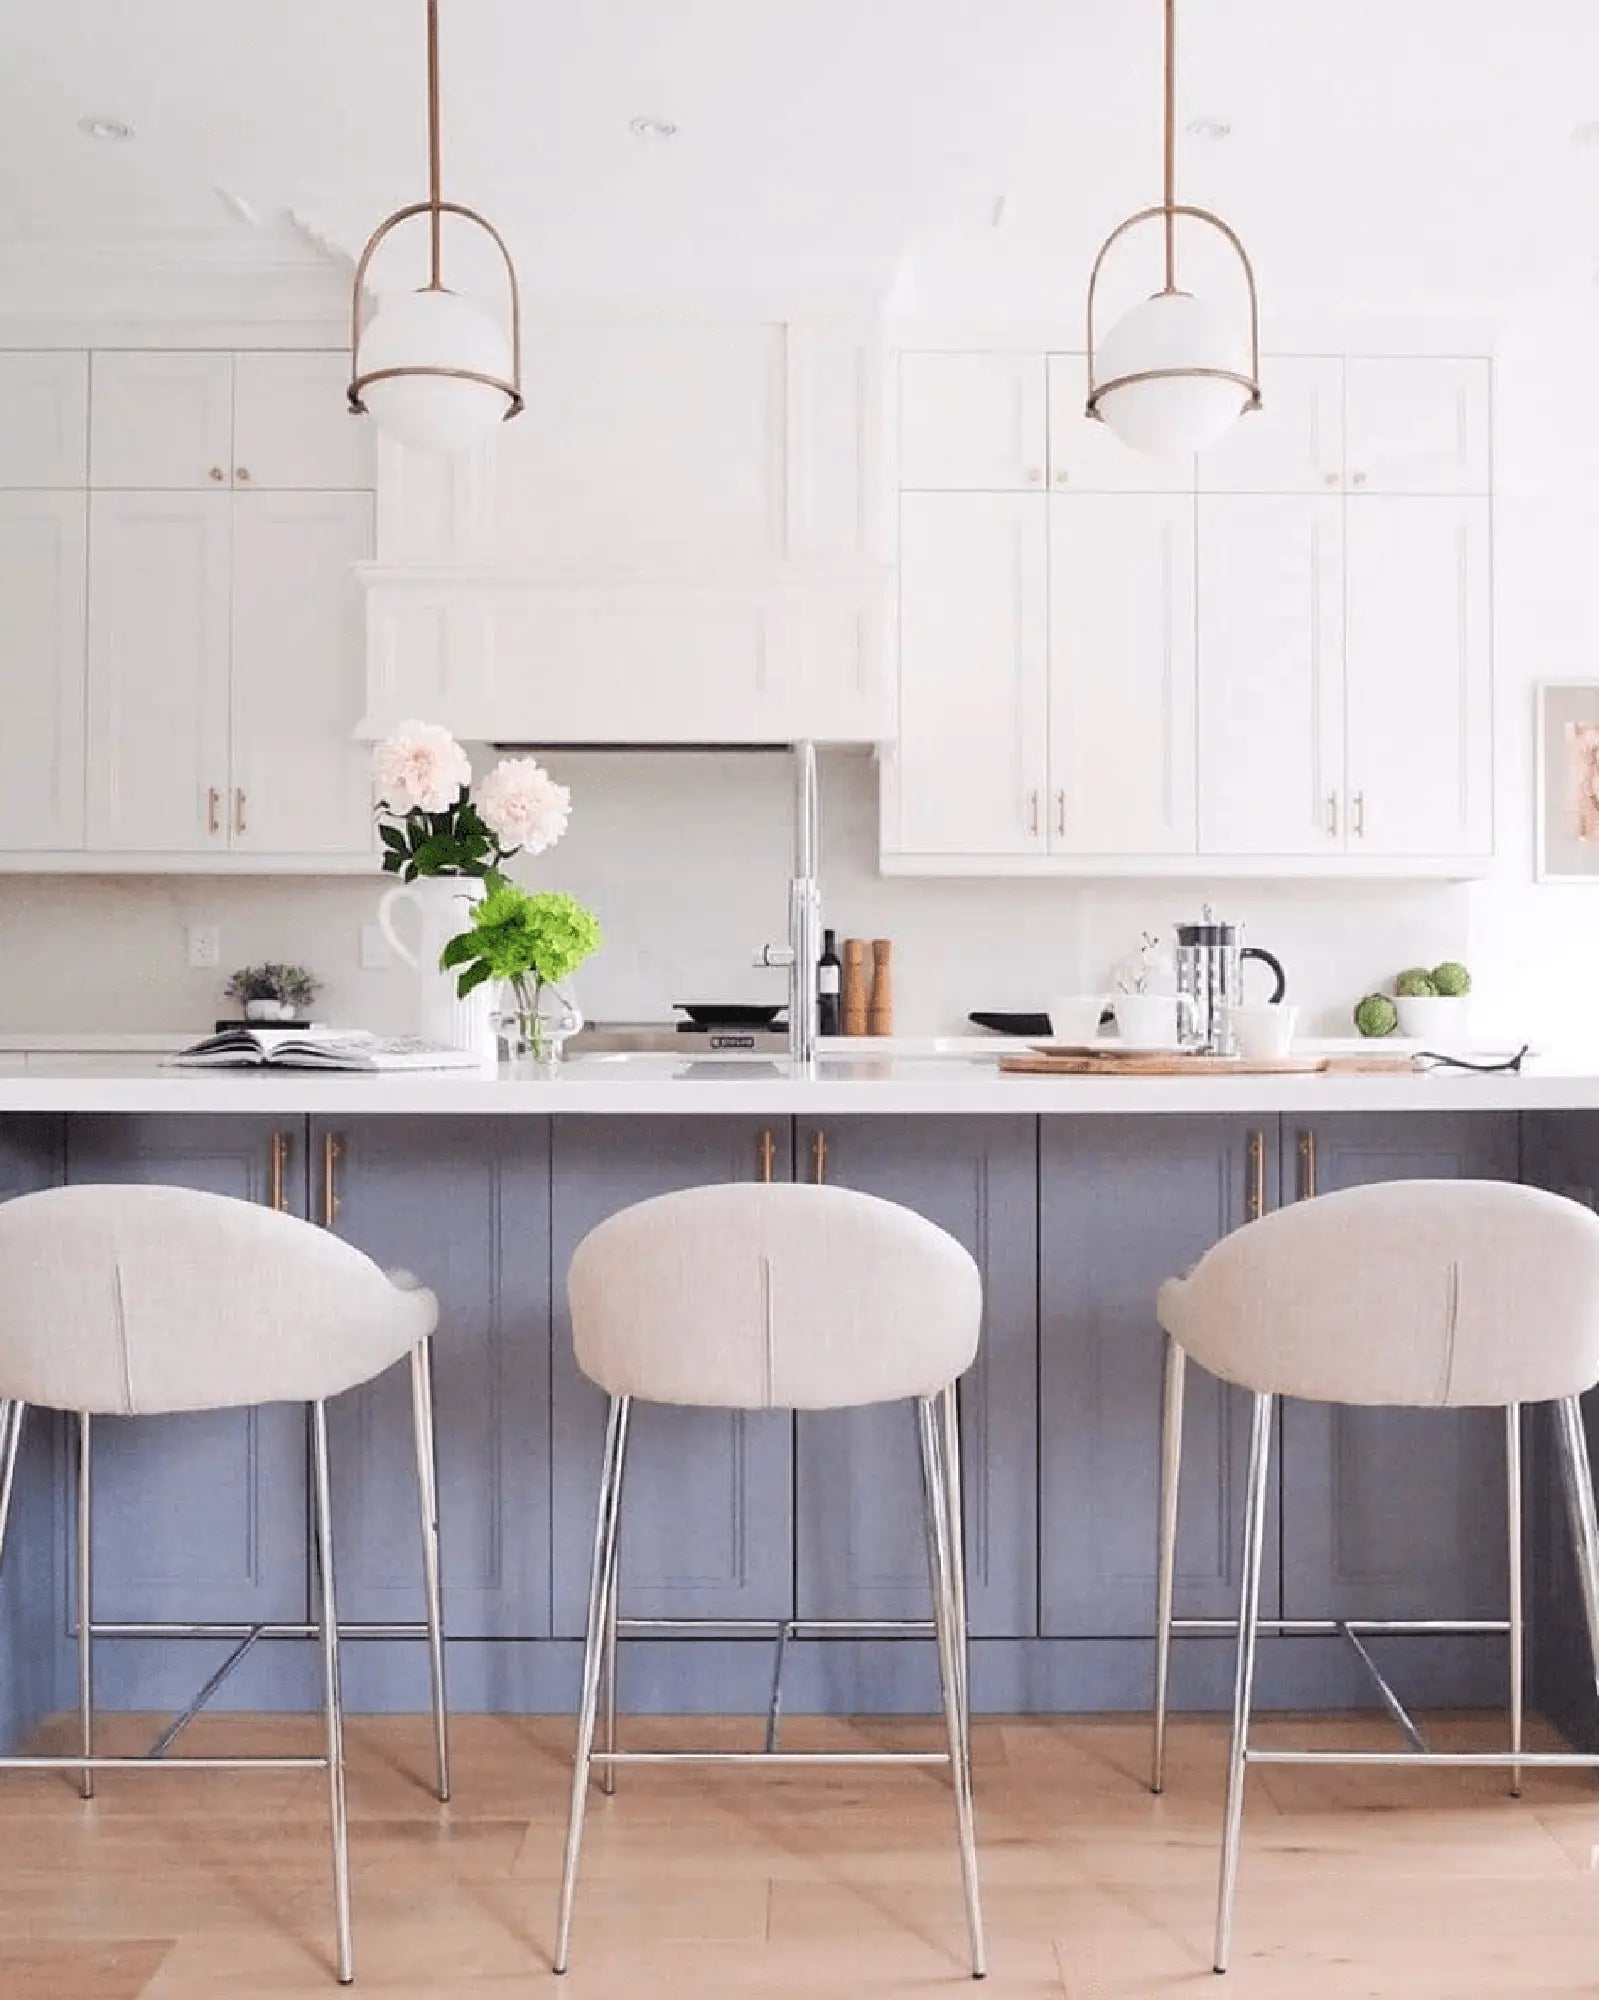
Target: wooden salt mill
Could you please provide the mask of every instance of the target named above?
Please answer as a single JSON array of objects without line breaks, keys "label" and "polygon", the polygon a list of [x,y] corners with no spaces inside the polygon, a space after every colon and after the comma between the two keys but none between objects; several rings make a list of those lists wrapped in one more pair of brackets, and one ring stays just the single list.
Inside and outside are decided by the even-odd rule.
[{"label": "wooden salt mill", "polygon": [[843,971],[841,1025],[844,1036],[864,1036],[867,1032],[868,1010],[868,987],[865,963],[865,945],[863,939],[849,938],[843,942]]},{"label": "wooden salt mill", "polygon": [[872,942],[873,968],[872,990],[867,1020],[867,1032],[873,1036],[891,1036],[893,1032],[893,996],[891,959],[892,940],[875,938]]}]

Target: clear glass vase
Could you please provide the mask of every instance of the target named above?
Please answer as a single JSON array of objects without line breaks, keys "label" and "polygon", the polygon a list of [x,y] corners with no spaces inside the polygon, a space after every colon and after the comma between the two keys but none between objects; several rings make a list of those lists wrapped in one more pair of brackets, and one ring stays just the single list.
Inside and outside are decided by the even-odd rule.
[{"label": "clear glass vase", "polygon": [[583,1029],[584,1016],[572,998],[553,982],[533,978],[511,981],[505,990],[507,1005],[495,1020],[513,1068],[548,1070],[560,1062],[566,1042]]}]

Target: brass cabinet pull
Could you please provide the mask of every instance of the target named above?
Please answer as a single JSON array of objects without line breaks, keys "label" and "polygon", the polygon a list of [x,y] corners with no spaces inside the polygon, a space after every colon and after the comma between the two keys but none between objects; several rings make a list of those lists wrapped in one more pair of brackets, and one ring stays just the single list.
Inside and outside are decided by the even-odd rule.
[{"label": "brass cabinet pull", "polygon": [[242,465],[235,468],[235,479],[240,483],[249,483],[251,476],[249,469]]},{"label": "brass cabinet pull", "polygon": [[1026,479],[1029,484],[1037,485],[1043,483],[1044,476],[1043,469],[1038,466],[1031,466],[1026,469]]},{"label": "brass cabinet pull", "polygon": [[1335,488],[1340,484],[1338,472],[1330,471],[1324,474],[1324,483],[1331,488]]},{"label": "brass cabinet pull", "polygon": [[1326,806],[1328,835],[1335,839],[1339,832],[1339,796],[1337,790],[1328,792]]},{"label": "brass cabinet pull", "polygon": [[209,470],[209,477],[213,482],[220,483],[226,478],[224,468],[218,465],[213,465]]},{"label": "brass cabinet pull", "polygon": [[761,1133],[758,1141],[757,1152],[759,1180],[763,1183],[771,1183],[774,1177],[775,1143],[771,1129],[765,1129]]},{"label": "brass cabinet pull", "polygon": [[337,1166],[343,1152],[343,1141],[340,1136],[330,1133],[324,1137],[323,1158],[323,1205],[322,1220],[325,1227],[331,1228],[335,1225],[341,1205],[337,1187]]},{"label": "brass cabinet pull", "polygon": [[246,806],[246,794],[242,787],[235,790],[234,832],[242,837],[247,831]]},{"label": "brass cabinet pull", "polygon": [[827,1161],[827,1138],[824,1129],[818,1128],[813,1135],[811,1146],[814,1183],[819,1186],[825,1184]]},{"label": "brass cabinet pull", "polygon": [[1317,1140],[1314,1130],[1307,1128],[1300,1131],[1298,1139],[1299,1163],[1299,1191],[1302,1199],[1314,1198],[1318,1192]]},{"label": "brass cabinet pull", "polygon": [[215,836],[221,831],[220,813],[221,807],[221,793],[219,788],[211,787],[207,791],[207,829],[209,834]]},{"label": "brass cabinet pull", "polygon": [[1361,486],[1367,483],[1367,473],[1363,470],[1356,470],[1352,475],[1352,483],[1357,486]]},{"label": "brass cabinet pull", "polygon": [[1038,789],[1033,789],[1028,796],[1027,830],[1030,835],[1035,837],[1039,834],[1040,820],[1040,795]]},{"label": "brass cabinet pull", "polygon": [[1357,838],[1364,838],[1366,830],[1365,794],[1362,789],[1353,794],[1353,832]]},{"label": "brass cabinet pull", "polygon": [[269,1205],[275,1212],[282,1213],[287,1211],[286,1192],[286,1167],[290,1141],[287,1134],[275,1130],[271,1136],[269,1162]]},{"label": "brass cabinet pull", "polygon": [[1252,1221],[1260,1219],[1265,1214],[1266,1192],[1265,1136],[1261,1130],[1250,1132],[1248,1144],[1248,1183],[1246,1193],[1246,1219]]},{"label": "brass cabinet pull", "polygon": [[1066,832],[1066,796],[1064,788],[1056,791],[1056,830],[1059,835],[1064,836]]}]

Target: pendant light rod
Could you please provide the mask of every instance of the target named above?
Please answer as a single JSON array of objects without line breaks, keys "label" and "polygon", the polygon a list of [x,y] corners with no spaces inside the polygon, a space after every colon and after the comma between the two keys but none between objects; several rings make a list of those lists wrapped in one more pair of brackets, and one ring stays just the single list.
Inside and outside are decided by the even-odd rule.
[{"label": "pendant light rod", "polygon": [[430,273],[428,290],[442,290],[442,156],[439,51],[438,0],[427,0],[427,91],[430,233]]},{"label": "pendant light rod", "polygon": [[1175,271],[1176,189],[1175,133],[1176,129],[1176,41],[1175,0],[1164,0],[1163,202],[1164,206],[1164,290],[1168,293],[1176,292]]}]

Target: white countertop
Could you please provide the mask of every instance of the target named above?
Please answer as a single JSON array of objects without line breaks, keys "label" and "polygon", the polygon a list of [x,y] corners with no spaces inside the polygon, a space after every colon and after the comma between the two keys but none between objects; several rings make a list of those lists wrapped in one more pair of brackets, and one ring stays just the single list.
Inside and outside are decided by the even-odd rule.
[{"label": "white countertop", "polygon": [[993,1063],[956,1058],[823,1058],[814,1076],[796,1075],[786,1062],[747,1056],[695,1061],[674,1054],[574,1057],[548,1078],[444,1072],[379,1075],[310,1073],[281,1070],[185,1071],[138,1056],[33,1058],[25,1069],[0,1073],[0,1112],[253,1112],[266,1115],[447,1114],[743,1114],[810,1117],[861,1114],[1335,1113],[1357,1111],[1599,1109],[1599,1061],[1532,1060],[1521,1076],[1439,1070],[1424,1074],[1057,1078],[1001,1074]]}]

